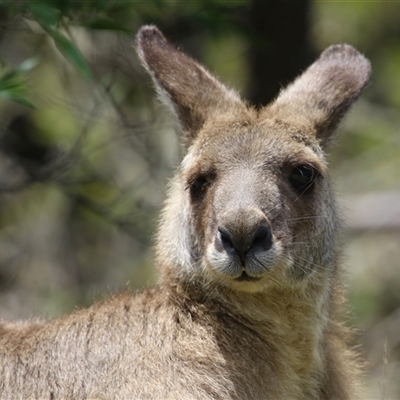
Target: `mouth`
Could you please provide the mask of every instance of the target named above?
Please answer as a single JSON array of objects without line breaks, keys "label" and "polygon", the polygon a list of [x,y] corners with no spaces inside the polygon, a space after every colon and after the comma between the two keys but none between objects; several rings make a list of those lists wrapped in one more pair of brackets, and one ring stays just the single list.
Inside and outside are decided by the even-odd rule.
[{"label": "mouth", "polygon": [[248,275],[244,270],[243,273],[238,277],[234,279],[235,281],[240,282],[253,282],[258,281],[262,278],[257,277],[253,277]]}]

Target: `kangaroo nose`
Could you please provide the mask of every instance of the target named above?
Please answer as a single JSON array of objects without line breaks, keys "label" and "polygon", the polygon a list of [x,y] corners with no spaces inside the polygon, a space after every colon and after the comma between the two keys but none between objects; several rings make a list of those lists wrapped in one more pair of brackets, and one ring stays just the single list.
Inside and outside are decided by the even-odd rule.
[{"label": "kangaroo nose", "polygon": [[216,241],[217,248],[224,249],[229,255],[238,255],[242,260],[244,262],[245,255],[250,251],[266,251],[270,249],[272,245],[272,233],[270,228],[267,224],[262,224],[248,232],[235,232],[231,229],[225,226],[219,226]]}]

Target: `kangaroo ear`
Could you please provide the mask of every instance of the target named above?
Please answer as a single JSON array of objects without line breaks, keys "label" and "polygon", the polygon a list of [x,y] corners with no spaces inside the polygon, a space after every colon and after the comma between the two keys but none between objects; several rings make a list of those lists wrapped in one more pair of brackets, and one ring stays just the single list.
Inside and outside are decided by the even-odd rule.
[{"label": "kangaroo ear", "polygon": [[301,75],[290,85],[282,91],[273,104],[269,107],[271,112],[281,120],[309,126],[323,147],[327,145],[332,141],[333,135],[341,119],[360,94],[367,83],[371,72],[370,62],[354,48],[346,44],[332,45],[325,50],[317,60]]},{"label": "kangaroo ear", "polygon": [[139,31],[136,38],[137,51],[144,66],[151,75],[161,99],[173,112],[183,133],[185,144],[190,144],[208,117],[215,112],[223,112],[234,106],[242,105],[240,98],[232,91],[227,88],[202,66],[195,61],[178,50],[168,42],[159,30],[154,26],[143,26]]}]

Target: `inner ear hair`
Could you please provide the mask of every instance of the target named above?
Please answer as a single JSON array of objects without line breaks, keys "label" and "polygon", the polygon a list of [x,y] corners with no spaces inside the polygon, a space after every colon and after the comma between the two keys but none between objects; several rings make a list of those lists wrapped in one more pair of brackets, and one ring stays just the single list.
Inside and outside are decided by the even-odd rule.
[{"label": "inner ear hair", "polygon": [[149,25],[141,28],[136,37],[136,45],[140,60],[151,76],[162,101],[172,112],[181,131],[186,144],[189,146],[209,116],[217,113],[231,112],[235,108],[244,106],[238,95],[223,84],[200,64],[170,44],[163,35],[155,26]]},{"label": "inner ear hair", "polygon": [[369,61],[353,47],[347,44],[339,44],[328,47],[314,63],[289,86],[281,92],[277,98],[269,108],[268,113],[274,115],[278,118],[304,128],[316,137],[324,148],[332,141],[333,135],[342,118],[367,84],[371,73],[371,67]]}]

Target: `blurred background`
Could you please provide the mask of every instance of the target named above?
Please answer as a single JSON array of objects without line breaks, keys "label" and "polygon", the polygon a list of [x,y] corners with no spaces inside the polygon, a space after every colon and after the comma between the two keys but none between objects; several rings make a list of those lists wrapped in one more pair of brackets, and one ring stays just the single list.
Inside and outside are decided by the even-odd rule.
[{"label": "blurred background", "polygon": [[400,3],[376,1],[328,2],[299,0],[295,2],[242,0],[234,1],[114,0],[64,0],[0,1],[0,318],[53,317],[90,304],[107,293],[128,287],[137,289],[155,282],[151,247],[158,216],[169,179],[182,158],[183,150],[170,116],[157,101],[149,78],[139,64],[133,46],[135,32],[145,23],[156,24],[170,40],[200,61],[258,107],[276,97],[279,90],[303,70],[330,44],[344,42],[354,45],[371,60],[373,68],[371,84],[343,124],[338,144],[331,151],[329,160],[346,223],[344,264],[348,277],[352,314],[349,324],[358,328],[357,344],[368,363],[366,379],[370,399],[400,399],[400,194]]}]

